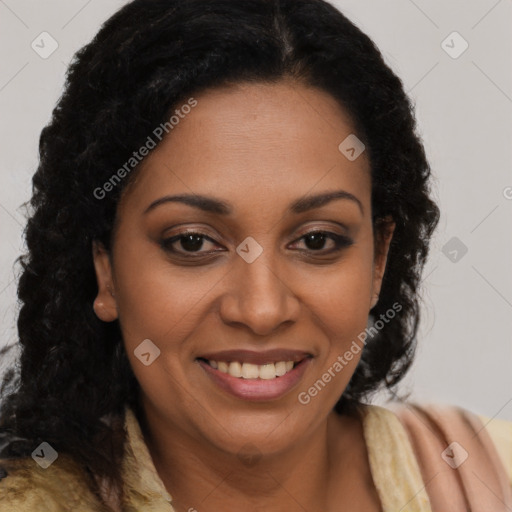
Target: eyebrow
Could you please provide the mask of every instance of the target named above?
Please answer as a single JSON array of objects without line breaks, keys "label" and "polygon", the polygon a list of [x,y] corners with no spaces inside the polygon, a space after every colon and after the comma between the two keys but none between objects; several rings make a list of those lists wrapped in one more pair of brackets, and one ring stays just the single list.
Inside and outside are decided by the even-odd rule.
[{"label": "eyebrow", "polygon": [[[233,209],[228,203],[213,197],[193,194],[179,194],[181,195],[164,196],[154,201],[144,210],[144,215],[161,205],[172,202],[182,203],[209,213],[226,216],[232,213]],[[343,190],[337,190],[303,197],[297,200],[290,205],[288,209],[289,213],[299,214],[310,210],[319,208],[326,205],[334,200],[342,199],[351,201],[357,204],[362,214],[364,215],[364,209],[360,200],[352,194]]]}]

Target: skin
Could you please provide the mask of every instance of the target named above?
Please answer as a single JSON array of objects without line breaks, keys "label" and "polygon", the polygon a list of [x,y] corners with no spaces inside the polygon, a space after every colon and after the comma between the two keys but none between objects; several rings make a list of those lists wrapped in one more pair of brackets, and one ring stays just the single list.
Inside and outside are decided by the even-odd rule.
[{"label": "skin", "polygon": [[[361,354],[357,354],[307,406],[298,402],[298,392],[305,391],[342,355],[365,328],[369,311],[377,302],[394,225],[386,232],[374,231],[371,219],[371,171],[365,153],[351,163],[337,148],[354,131],[351,120],[338,103],[325,92],[286,80],[273,84],[244,84],[210,90],[196,97],[198,104],[143,161],[119,204],[112,252],[108,254],[100,244],[94,244],[93,253],[99,291],[94,305],[97,316],[107,322],[119,319],[128,356],[141,387],[142,429],[157,470],[172,497],[176,511],[261,510],[286,511],[382,510],[371,476],[360,419],[333,413],[332,409],[351,378]],[[310,352],[314,357],[297,387],[278,399],[256,403],[234,397],[217,387],[195,359],[203,353],[235,348],[258,350],[289,348]],[[174,202],[165,203],[144,214],[150,203],[164,196],[183,193],[209,195],[229,203],[234,211],[226,217]],[[337,198],[322,207],[298,214],[285,212],[292,202],[304,196],[343,189],[361,202]],[[188,229],[206,234],[199,258],[192,261],[190,248],[178,240],[172,247],[182,255],[164,251],[159,242]],[[354,243],[335,252],[335,242],[328,238],[315,248],[302,237],[315,229],[348,236]],[[236,253],[236,247],[250,235],[263,247],[263,253],[250,265]],[[157,345],[162,353],[150,366],[144,366],[133,353],[145,338]],[[250,467],[238,455],[249,444],[256,448],[260,459]]]}]

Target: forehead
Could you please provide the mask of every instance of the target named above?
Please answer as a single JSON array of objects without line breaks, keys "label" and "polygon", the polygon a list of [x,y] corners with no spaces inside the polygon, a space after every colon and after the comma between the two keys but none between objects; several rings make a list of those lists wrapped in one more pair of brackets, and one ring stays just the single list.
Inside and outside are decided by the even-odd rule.
[{"label": "forehead", "polygon": [[235,202],[240,198],[245,203],[274,204],[314,192],[342,188],[368,202],[371,185],[368,160],[365,153],[352,162],[340,151],[339,146],[346,138],[354,135],[354,128],[350,118],[336,100],[324,91],[290,82],[273,84],[243,84],[209,90],[195,97],[197,104],[179,119],[162,141],[142,162],[126,199],[139,209],[158,196],[172,193],[207,194],[212,192]]}]

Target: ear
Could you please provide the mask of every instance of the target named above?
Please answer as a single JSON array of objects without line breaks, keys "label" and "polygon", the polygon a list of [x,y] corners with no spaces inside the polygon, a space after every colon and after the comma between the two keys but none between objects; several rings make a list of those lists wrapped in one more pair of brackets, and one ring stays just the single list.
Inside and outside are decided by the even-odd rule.
[{"label": "ear", "polygon": [[389,216],[377,220],[375,224],[374,245],[375,245],[373,271],[373,277],[370,310],[378,303],[383,278],[386,266],[389,249],[396,225],[391,216]]},{"label": "ear", "polygon": [[112,322],[118,318],[117,305],[115,297],[115,292],[112,274],[112,270],[110,256],[108,252],[100,242],[93,241],[92,248],[93,258],[97,280],[98,292],[96,299],[94,301],[93,308],[97,317],[105,322]]}]

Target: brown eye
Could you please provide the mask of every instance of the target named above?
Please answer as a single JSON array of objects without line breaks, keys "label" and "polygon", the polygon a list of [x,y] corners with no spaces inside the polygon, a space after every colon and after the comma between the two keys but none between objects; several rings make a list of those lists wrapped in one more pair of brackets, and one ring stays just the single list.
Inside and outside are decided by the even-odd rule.
[{"label": "brown eye", "polygon": [[324,233],[317,232],[308,234],[303,237],[305,242],[309,249],[316,250],[320,250],[324,248],[325,244],[329,237]]},{"label": "brown eye", "polygon": [[[304,240],[308,252],[321,252],[319,251],[330,252],[337,251],[343,248],[348,247],[353,244],[353,241],[348,237],[334,233],[325,231],[313,231],[302,236],[299,240]],[[329,249],[325,250],[325,245],[329,239],[333,242],[334,246]]]},{"label": "brown eye", "polygon": [[181,247],[187,251],[196,252],[200,250],[203,246],[204,240],[202,236],[197,234],[188,234],[180,237]]},{"label": "brown eye", "polygon": [[214,241],[204,234],[196,232],[185,232],[187,233],[182,233],[161,241],[160,245],[165,250],[172,253],[179,254],[195,253],[204,254],[213,251],[201,251],[205,243],[206,240],[214,244]]}]

